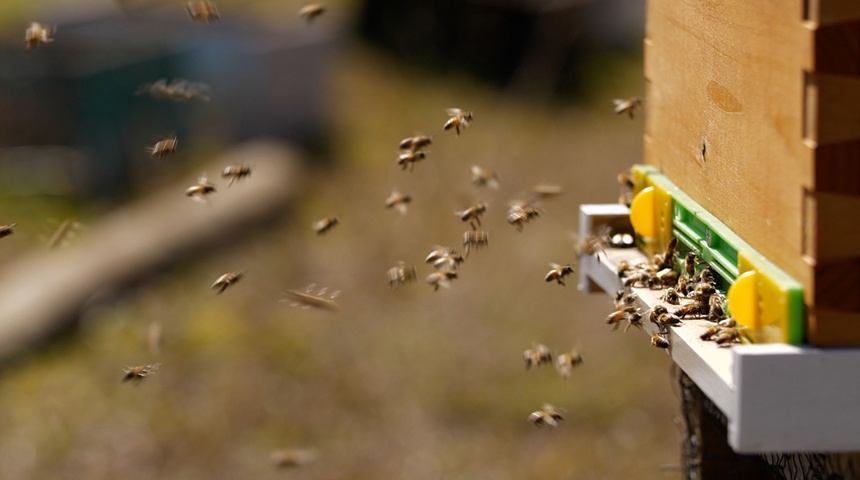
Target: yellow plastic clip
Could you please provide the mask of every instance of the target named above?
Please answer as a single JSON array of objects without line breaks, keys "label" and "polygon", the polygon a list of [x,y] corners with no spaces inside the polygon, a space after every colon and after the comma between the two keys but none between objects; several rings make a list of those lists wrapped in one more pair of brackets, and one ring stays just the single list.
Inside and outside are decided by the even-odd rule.
[{"label": "yellow plastic clip", "polygon": [[653,239],[657,237],[658,229],[658,225],[656,216],[655,201],[656,195],[654,186],[643,189],[634,197],[630,207],[630,220],[633,227],[637,234],[647,239]]},{"label": "yellow plastic clip", "polygon": [[752,270],[741,273],[727,291],[727,299],[731,314],[737,323],[754,331],[758,330],[760,326],[760,320],[757,271]]}]

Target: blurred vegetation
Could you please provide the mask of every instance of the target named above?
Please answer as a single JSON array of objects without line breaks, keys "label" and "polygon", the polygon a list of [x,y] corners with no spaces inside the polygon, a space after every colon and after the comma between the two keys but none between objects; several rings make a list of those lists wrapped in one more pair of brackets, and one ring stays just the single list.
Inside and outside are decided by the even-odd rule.
[{"label": "blurred vegetation", "polygon": [[[612,307],[608,295],[579,293],[572,278],[565,287],[543,282],[548,262],[573,262],[579,204],[615,202],[617,195],[616,173],[641,159],[642,122],[612,115],[612,98],[642,93],[641,58],[614,53],[593,56],[582,92],[547,104],[531,103],[458,73],[440,74],[407,66],[350,38],[332,64],[327,109],[331,124],[328,147],[315,158],[309,174],[310,193],[291,213],[234,244],[187,259],[121,296],[94,300],[83,313],[78,329],[0,370],[0,479],[195,478],[446,479],[677,478],[677,472],[660,470],[679,459],[678,404],[668,357],[639,332],[611,332],[603,320]],[[479,199],[489,204],[483,227],[491,234],[489,247],[472,253],[449,290],[434,291],[422,281],[431,270],[422,260],[435,244],[457,244],[467,226],[452,214]],[[72,211],[97,222],[99,209],[76,199],[3,197],[2,210],[6,218],[62,218]],[[519,233],[505,222],[507,203],[540,181],[562,185],[566,193],[545,203],[543,215]],[[558,352],[578,346],[585,362],[565,381],[549,367],[524,370],[521,353],[534,342],[546,343]],[[339,313],[297,309],[278,302],[284,291],[312,283],[341,291]],[[409,174],[395,165],[397,141],[418,132],[434,134],[432,153]],[[276,470],[269,461],[270,452],[292,446],[319,450],[319,461],[289,472]],[[567,409],[567,417],[557,429],[535,429],[525,418],[545,401]],[[416,264],[420,281],[391,292],[385,282],[385,271],[399,260]],[[441,130],[447,107],[475,111],[475,122],[459,137]],[[472,163],[499,171],[502,188],[483,192],[468,184]],[[161,362],[158,373],[135,385],[120,382],[125,365]],[[26,229],[2,241],[6,256],[38,245],[37,233]],[[385,209],[382,202],[393,189],[412,193],[414,200],[406,216]],[[217,297],[208,287],[219,274],[233,270],[248,270],[245,278]],[[0,19],[23,18],[37,13],[31,2],[3,2]],[[313,220],[338,213],[343,223],[320,238],[308,228]],[[146,345],[147,332],[157,323],[163,340],[157,353]],[[253,176],[232,188],[253,188]],[[241,2],[220,1],[221,12]],[[270,12],[270,1],[251,8]]]}]

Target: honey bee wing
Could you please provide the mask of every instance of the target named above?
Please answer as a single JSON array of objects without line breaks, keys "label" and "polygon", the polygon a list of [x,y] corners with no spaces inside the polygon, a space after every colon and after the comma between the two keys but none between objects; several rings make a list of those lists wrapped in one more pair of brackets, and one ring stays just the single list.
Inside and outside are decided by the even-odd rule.
[{"label": "honey bee wing", "polygon": [[446,111],[447,114],[452,117],[460,115],[464,113],[465,112],[461,109],[459,108],[455,108],[451,107],[453,108],[447,108]]}]

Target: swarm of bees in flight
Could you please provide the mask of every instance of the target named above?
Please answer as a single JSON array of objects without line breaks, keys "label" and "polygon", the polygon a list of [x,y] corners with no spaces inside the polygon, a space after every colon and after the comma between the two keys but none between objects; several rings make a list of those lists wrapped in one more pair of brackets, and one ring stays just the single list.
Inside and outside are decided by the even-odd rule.
[{"label": "swarm of bees in flight", "polygon": [[[618,275],[628,287],[667,288],[666,302],[677,305],[682,298],[693,300],[670,314],[665,308],[652,310],[648,319],[659,326],[659,332],[652,336],[652,344],[662,348],[670,346],[664,336],[670,327],[679,326],[684,317],[706,317],[720,323],[701,337],[722,344],[737,342],[741,336],[733,323],[728,323],[722,308],[724,300],[716,290],[712,275],[706,268],[696,273],[689,269],[682,276],[667,269],[674,258],[674,246],[651,264],[619,267]],[[482,229],[481,219],[490,206],[485,202],[477,202],[455,213],[463,223],[468,222],[470,229],[464,232],[462,244],[465,256],[453,247],[436,247],[424,260],[435,269],[425,279],[434,291],[448,287],[457,278],[460,266],[472,251],[489,246],[489,233]],[[136,94],[178,102],[211,101],[211,89],[205,83],[179,79],[168,80],[163,78],[139,87]],[[505,220],[519,232],[529,223],[541,216],[540,202],[563,193],[560,186],[539,183],[523,199],[510,201]],[[582,357],[576,349],[556,355],[545,345],[535,344],[523,352],[526,369],[551,363],[562,378],[569,378],[574,368],[582,364]],[[318,289],[312,284],[303,289],[289,290],[281,301],[297,307],[336,311],[338,291],[329,293],[327,288]],[[431,136],[417,134],[400,141],[396,165],[406,172],[412,172],[418,163],[427,160],[432,142]],[[635,304],[635,294],[620,292],[616,299],[616,311],[608,316],[607,321],[614,329],[625,323],[625,331],[633,326],[641,329],[645,314]],[[309,449],[289,449],[273,452],[271,461],[278,467],[302,466],[315,460],[319,452]],[[220,20],[220,12],[212,0],[192,0],[185,4],[186,13],[192,21],[206,24]],[[56,27],[33,22],[25,31],[25,46],[29,50],[54,41]],[[392,290],[416,281],[418,276],[414,265],[400,261],[387,271],[387,282]],[[547,403],[528,416],[528,421],[537,427],[556,427],[564,417],[564,410]],[[474,112],[449,107],[442,131],[453,130],[458,138],[474,120]],[[474,164],[471,168],[471,183],[478,188],[499,189],[499,174]],[[152,158],[163,159],[176,153],[179,139],[173,134],[145,148]],[[157,372],[161,363],[150,363],[126,368],[121,381],[137,383]],[[202,203],[218,189],[204,176],[185,190],[185,195]],[[632,238],[588,240],[581,248],[587,253],[599,256],[603,245],[632,246]],[[394,190],[385,201],[385,207],[406,214],[413,195]],[[246,164],[225,166],[221,176],[229,181],[228,186],[251,175],[252,167]],[[551,270],[545,275],[545,281],[565,285],[564,278],[574,272],[573,265],[550,263]],[[245,271],[233,271],[219,276],[211,286],[219,295],[244,277]],[[614,100],[616,114],[627,114],[631,119],[643,102],[639,97]],[[330,215],[312,223],[312,229],[318,235],[326,234],[341,222],[338,215]],[[321,4],[309,4],[299,10],[298,16],[310,24],[327,11]],[[619,178],[622,185],[622,202],[629,204],[629,194],[623,193],[623,186],[632,187],[629,177]],[[16,223],[0,226],[0,238],[11,235]],[[696,261],[688,256],[687,265]]]}]

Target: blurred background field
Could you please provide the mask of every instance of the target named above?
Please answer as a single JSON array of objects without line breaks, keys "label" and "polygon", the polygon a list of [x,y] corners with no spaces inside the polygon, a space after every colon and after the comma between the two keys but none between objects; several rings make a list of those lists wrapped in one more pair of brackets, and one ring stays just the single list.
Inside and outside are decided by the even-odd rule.
[{"label": "blurred background field", "polygon": [[[615,2],[617,16],[582,8],[571,47],[548,80],[531,86],[509,72],[470,69],[462,58],[447,64],[442,55],[416,54],[367,34],[370,7],[380,2],[328,1],[329,11],[310,26],[295,18],[302,2],[218,2],[222,22],[207,26],[191,23],[178,1],[150,8],[180,24],[193,52],[144,71],[152,82],[186,59],[202,68],[185,71],[194,80],[214,83],[212,101],[204,105],[172,105],[141,97],[133,99],[122,143],[92,141],[85,127],[46,122],[52,141],[75,153],[51,159],[48,153],[27,154],[46,169],[35,175],[23,161],[21,136],[1,132],[0,170],[20,178],[0,196],[0,223],[18,222],[16,234],[0,241],[3,262],[43,249],[49,220],[73,216],[94,230],[100,219],[184,175],[197,175],[230,146],[255,137],[241,102],[251,102],[261,117],[267,104],[290,107],[283,83],[256,84],[252,81],[282,71],[310,82],[306,122],[275,113],[257,122],[266,137],[283,138],[303,148],[306,158],[301,199],[270,222],[226,234],[224,241],[141,276],[131,285],[97,295],[82,309],[70,331],[13,359],[0,370],[0,478],[141,478],[494,479],[677,478],[680,437],[676,388],[668,357],[638,331],[612,332],[603,320],[613,308],[608,295],[579,293],[572,277],[565,287],[543,281],[549,262],[574,262],[579,204],[616,202],[616,174],[641,158],[642,120],[612,115],[612,98],[643,94],[640,33],[625,31],[641,2]],[[70,15],[133,19],[151,7],[130,0],[125,14],[116,2],[3,2],[3,50],[17,62],[51,62],[51,49],[62,49],[63,23]],[[312,71],[250,60],[220,85],[205,75],[217,71],[219,49],[199,39],[227,31],[224,38],[240,41],[247,30],[318,46]],[[482,227],[490,233],[489,247],[471,253],[450,288],[435,292],[422,279],[433,270],[422,261],[435,245],[458,244],[468,226],[452,213],[480,200],[489,203]],[[9,60],[3,79],[3,122],[16,132],[33,113],[21,99],[46,87],[28,75],[12,73]],[[504,220],[509,202],[540,182],[561,185],[565,193],[544,202],[542,216],[518,232]],[[565,381],[550,366],[525,371],[521,353],[537,341],[559,352],[579,347],[585,362]],[[313,283],[340,291],[338,312],[297,309],[279,301],[285,291]],[[416,133],[433,134],[432,152],[410,174],[395,165],[398,141]],[[56,41],[25,57],[19,37],[32,19],[59,24]],[[312,448],[320,454],[315,462],[297,469],[275,469],[269,454],[284,448]],[[568,410],[558,429],[534,428],[525,418],[546,401]],[[173,128],[182,140],[176,155],[155,163],[142,148]],[[419,281],[391,291],[384,272],[401,260],[417,265]],[[449,106],[474,111],[474,122],[459,136],[441,130]],[[468,182],[473,163],[499,172],[501,189],[481,191]],[[78,95],[95,76],[68,65],[72,86],[56,100],[86,105]],[[160,371],[136,385],[120,383],[126,365],[161,362]],[[414,196],[406,216],[384,208],[384,200],[394,188]],[[246,269],[246,277],[219,296],[209,288],[218,274]],[[313,220],[337,213],[342,223],[320,237],[309,228]],[[111,178],[91,176],[89,158],[121,166]],[[617,17],[622,34],[602,37],[584,27],[610,24]],[[42,178],[70,158],[82,159],[78,170],[61,170],[55,183]],[[147,331],[160,325],[162,342],[157,352],[146,345]],[[477,36],[486,27],[477,16],[469,19]],[[255,174],[230,188],[254,188]],[[67,122],[80,122],[78,106],[65,114]],[[459,2],[474,10],[485,2]],[[72,242],[86,242],[87,228]],[[50,135],[35,128],[32,139]]]}]

